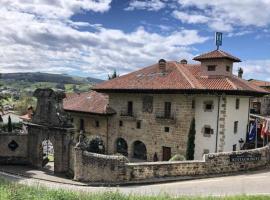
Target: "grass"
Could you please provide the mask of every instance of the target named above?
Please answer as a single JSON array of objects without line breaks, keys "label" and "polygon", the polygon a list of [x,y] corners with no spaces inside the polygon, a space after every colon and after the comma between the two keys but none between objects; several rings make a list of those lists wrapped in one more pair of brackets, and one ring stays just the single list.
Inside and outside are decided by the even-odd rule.
[{"label": "grass", "polygon": [[37,186],[36,187],[32,187],[11,183],[6,181],[0,180],[0,200],[193,200],[197,199],[202,200],[212,200],[216,199],[227,200],[266,200],[270,199],[270,196],[249,196],[241,195],[243,196],[225,197],[185,197],[173,198],[165,195],[161,195],[156,197],[143,196],[129,195],[129,196],[121,194],[118,192],[93,193],[74,192],[61,190],[52,190]]}]

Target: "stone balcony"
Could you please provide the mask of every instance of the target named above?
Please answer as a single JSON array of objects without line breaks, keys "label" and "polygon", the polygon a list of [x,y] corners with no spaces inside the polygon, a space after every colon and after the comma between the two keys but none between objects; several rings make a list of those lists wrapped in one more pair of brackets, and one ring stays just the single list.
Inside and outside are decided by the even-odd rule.
[{"label": "stone balcony", "polygon": [[155,118],[158,123],[167,124],[175,124],[176,122],[176,117],[174,113],[171,113],[173,114],[167,116],[163,113],[156,113]]}]

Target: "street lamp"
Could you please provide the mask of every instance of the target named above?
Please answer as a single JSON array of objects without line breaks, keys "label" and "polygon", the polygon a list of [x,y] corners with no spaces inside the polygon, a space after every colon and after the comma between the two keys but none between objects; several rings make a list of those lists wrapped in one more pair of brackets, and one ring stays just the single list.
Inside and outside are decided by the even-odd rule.
[{"label": "street lamp", "polygon": [[239,141],[238,141],[240,145],[240,150],[242,150],[244,142],[244,141],[241,137]]}]

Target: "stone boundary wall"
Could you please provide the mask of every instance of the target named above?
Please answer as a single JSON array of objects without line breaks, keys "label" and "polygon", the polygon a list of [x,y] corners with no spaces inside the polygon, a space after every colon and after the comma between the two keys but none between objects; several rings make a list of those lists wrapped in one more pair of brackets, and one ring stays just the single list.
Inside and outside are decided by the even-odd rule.
[{"label": "stone boundary wall", "polygon": [[126,175],[125,168],[126,170],[125,163],[129,162],[128,161],[124,156],[111,156],[99,154],[92,153],[85,151],[83,151],[79,148],[75,148],[74,179],[79,181],[90,182],[114,182],[118,180],[123,180],[126,176]]},{"label": "stone boundary wall", "polygon": [[205,155],[203,161],[196,161],[152,162],[130,163],[122,156],[115,156],[95,154],[83,151],[80,149],[76,149],[75,158],[75,180],[87,182],[97,182],[111,184],[137,183],[144,182],[160,182],[165,179],[169,178],[169,180],[176,180],[187,177],[205,176],[234,173],[251,170],[267,168],[270,160],[270,150],[269,146],[257,149],[234,152],[214,153]]},{"label": "stone boundary wall", "polygon": [[[9,133],[0,133],[0,164],[28,164],[28,136],[27,134]],[[9,145],[12,141],[11,147],[12,145],[17,148],[11,149]]]}]

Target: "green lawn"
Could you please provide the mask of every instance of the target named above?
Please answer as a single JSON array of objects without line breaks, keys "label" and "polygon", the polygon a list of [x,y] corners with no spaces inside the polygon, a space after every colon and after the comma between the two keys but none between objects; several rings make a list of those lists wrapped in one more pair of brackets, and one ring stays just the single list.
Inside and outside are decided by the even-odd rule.
[{"label": "green lawn", "polygon": [[[51,190],[40,187],[30,187],[17,184],[11,183],[1,180],[0,181],[0,200],[173,200],[174,198],[171,198],[165,195],[156,197],[152,197],[136,196],[133,195],[129,196],[121,195],[123,194],[109,192],[96,194],[90,193],[73,192],[60,190]],[[237,196],[233,197],[208,197],[204,198],[196,197],[198,198],[185,197],[177,198],[175,199],[182,200],[193,200],[197,199],[204,200],[212,200],[216,199],[229,200],[266,200],[270,199],[270,196]]]}]

